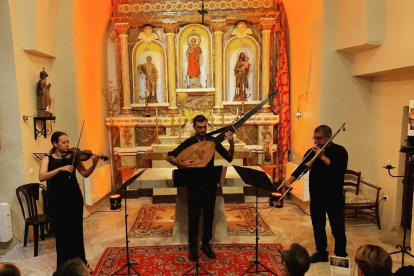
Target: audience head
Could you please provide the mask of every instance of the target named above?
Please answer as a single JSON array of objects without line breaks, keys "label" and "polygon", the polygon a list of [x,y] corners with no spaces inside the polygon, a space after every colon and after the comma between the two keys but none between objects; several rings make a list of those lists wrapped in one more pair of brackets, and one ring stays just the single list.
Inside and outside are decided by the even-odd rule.
[{"label": "audience head", "polygon": [[53,275],[54,276],[89,276],[89,271],[84,262],[78,258],[77,258],[66,261],[62,264]]},{"label": "audience head", "polygon": [[356,250],[355,257],[355,261],[357,268],[359,276],[392,276],[392,260],[390,254],[382,248],[375,245],[367,244],[362,246],[361,246]]},{"label": "audience head", "polygon": [[398,269],[393,275],[394,276],[410,276],[414,275],[414,266],[410,265],[408,266],[404,266]]},{"label": "audience head", "polygon": [[0,276],[19,276],[21,275],[21,271],[20,270],[15,264],[11,263],[3,262],[5,263],[0,263]]},{"label": "audience head", "polygon": [[281,252],[285,268],[284,273],[285,276],[303,276],[309,270],[310,264],[310,256],[307,250],[303,246],[298,243],[289,243],[291,244],[286,244],[283,248]]}]

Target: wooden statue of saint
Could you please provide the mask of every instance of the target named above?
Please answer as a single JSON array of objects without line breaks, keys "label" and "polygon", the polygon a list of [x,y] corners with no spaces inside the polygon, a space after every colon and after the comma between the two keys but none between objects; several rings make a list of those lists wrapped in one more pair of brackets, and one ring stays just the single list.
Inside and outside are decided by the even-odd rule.
[{"label": "wooden statue of saint", "polygon": [[145,76],[146,82],[146,89],[149,93],[147,99],[148,103],[158,103],[156,96],[156,87],[158,79],[158,71],[156,67],[152,62],[152,57],[150,56],[146,56],[147,63],[141,64],[138,65],[138,70],[140,74],[144,73],[146,77]]},{"label": "wooden statue of saint", "polygon": [[38,116],[41,117],[51,116],[53,115],[49,112],[51,104],[50,90],[51,84],[49,83],[48,85],[47,80],[48,74],[44,69],[43,67],[43,71],[40,72],[40,78],[37,84],[36,88],[37,104]]}]

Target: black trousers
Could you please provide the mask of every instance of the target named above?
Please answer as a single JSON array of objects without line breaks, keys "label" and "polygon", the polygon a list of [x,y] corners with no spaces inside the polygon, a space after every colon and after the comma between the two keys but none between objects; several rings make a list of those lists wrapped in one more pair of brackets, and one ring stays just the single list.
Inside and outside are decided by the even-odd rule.
[{"label": "black trousers", "polygon": [[207,184],[209,185],[194,186],[188,187],[188,207],[189,229],[188,235],[189,239],[188,241],[190,246],[194,246],[198,244],[199,222],[202,208],[203,212],[203,229],[202,244],[208,244],[212,237],[215,204],[217,187],[215,184]]},{"label": "black trousers", "polygon": [[329,222],[331,227],[332,233],[335,239],[335,244],[334,253],[338,256],[347,256],[346,249],[346,243],[347,243],[345,231],[344,214],[344,197],[342,196],[335,200],[329,199],[329,201],[315,200],[311,200],[310,209],[311,213],[311,217],[314,233],[314,237],[316,245],[316,249],[319,253],[324,254],[328,254],[327,249],[326,221],[326,214],[328,214]]}]

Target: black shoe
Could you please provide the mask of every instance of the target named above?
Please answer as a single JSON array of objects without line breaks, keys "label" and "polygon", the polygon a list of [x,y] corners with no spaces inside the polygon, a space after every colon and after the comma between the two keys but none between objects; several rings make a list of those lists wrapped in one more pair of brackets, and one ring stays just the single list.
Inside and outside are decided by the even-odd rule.
[{"label": "black shoe", "polygon": [[215,259],[216,257],[216,255],[209,244],[207,244],[202,246],[202,250],[206,255],[209,259]]},{"label": "black shoe", "polygon": [[196,261],[197,259],[197,250],[198,250],[197,246],[190,246],[189,248],[189,252],[188,257],[190,261]]},{"label": "black shoe", "polygon": [[310,257],[310,262],[313,263],[323,262],[327,262],[329,261],[328,258],[328,254],[322,254],[318,252],[313,253]]}]

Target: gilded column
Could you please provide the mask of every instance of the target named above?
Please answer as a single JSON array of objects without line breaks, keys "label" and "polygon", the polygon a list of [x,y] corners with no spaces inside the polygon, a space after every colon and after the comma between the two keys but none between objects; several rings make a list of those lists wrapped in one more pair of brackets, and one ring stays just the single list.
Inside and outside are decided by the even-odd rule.
[{"label": "gilded column", "polygon": [[[275,18],[260,18],[260,24],[262,31],[262,48],[261,73],[262,79],[261,84],[262,82],[261,91],[261,101],[267,98],[269,94],[269,87],[270,83],[269,76],[269,72],[270,50],[270,37],[271,31],[276,22]],[[259,112],[271,112],[270,107],[268,102]]]},{"label": "gilded column", "polygon": [[161,24],[166,34],[167,40],[167,54],[168,74],[169,108],[169,112],[173,112],[177,109],[176,102],[176,71],[175,48],[175,37],[177,32],[178,26],[176,21],[165,21]]},{"label": "gilded column", "polygon": [[223,107],[222,101],[223,93],[223,35],[226,24],[225,19],[219,19],[217,20],[212,20],[211,22],[214,35],[214,69],[215,75],[214,73],[215,85],[215,104],[214,109],[220,112]]},{"label": "gilded column", "polygon": [[129,71],[128,43],[128,30],[130,26],[129,23],[115,23],[115,29],[118,34],[120,39],[121,57],[121,68],[122,76],[123,98],[123,105],[122,109],[121,114],[126,115],[132,113],[131,102],[130,78]]}]

